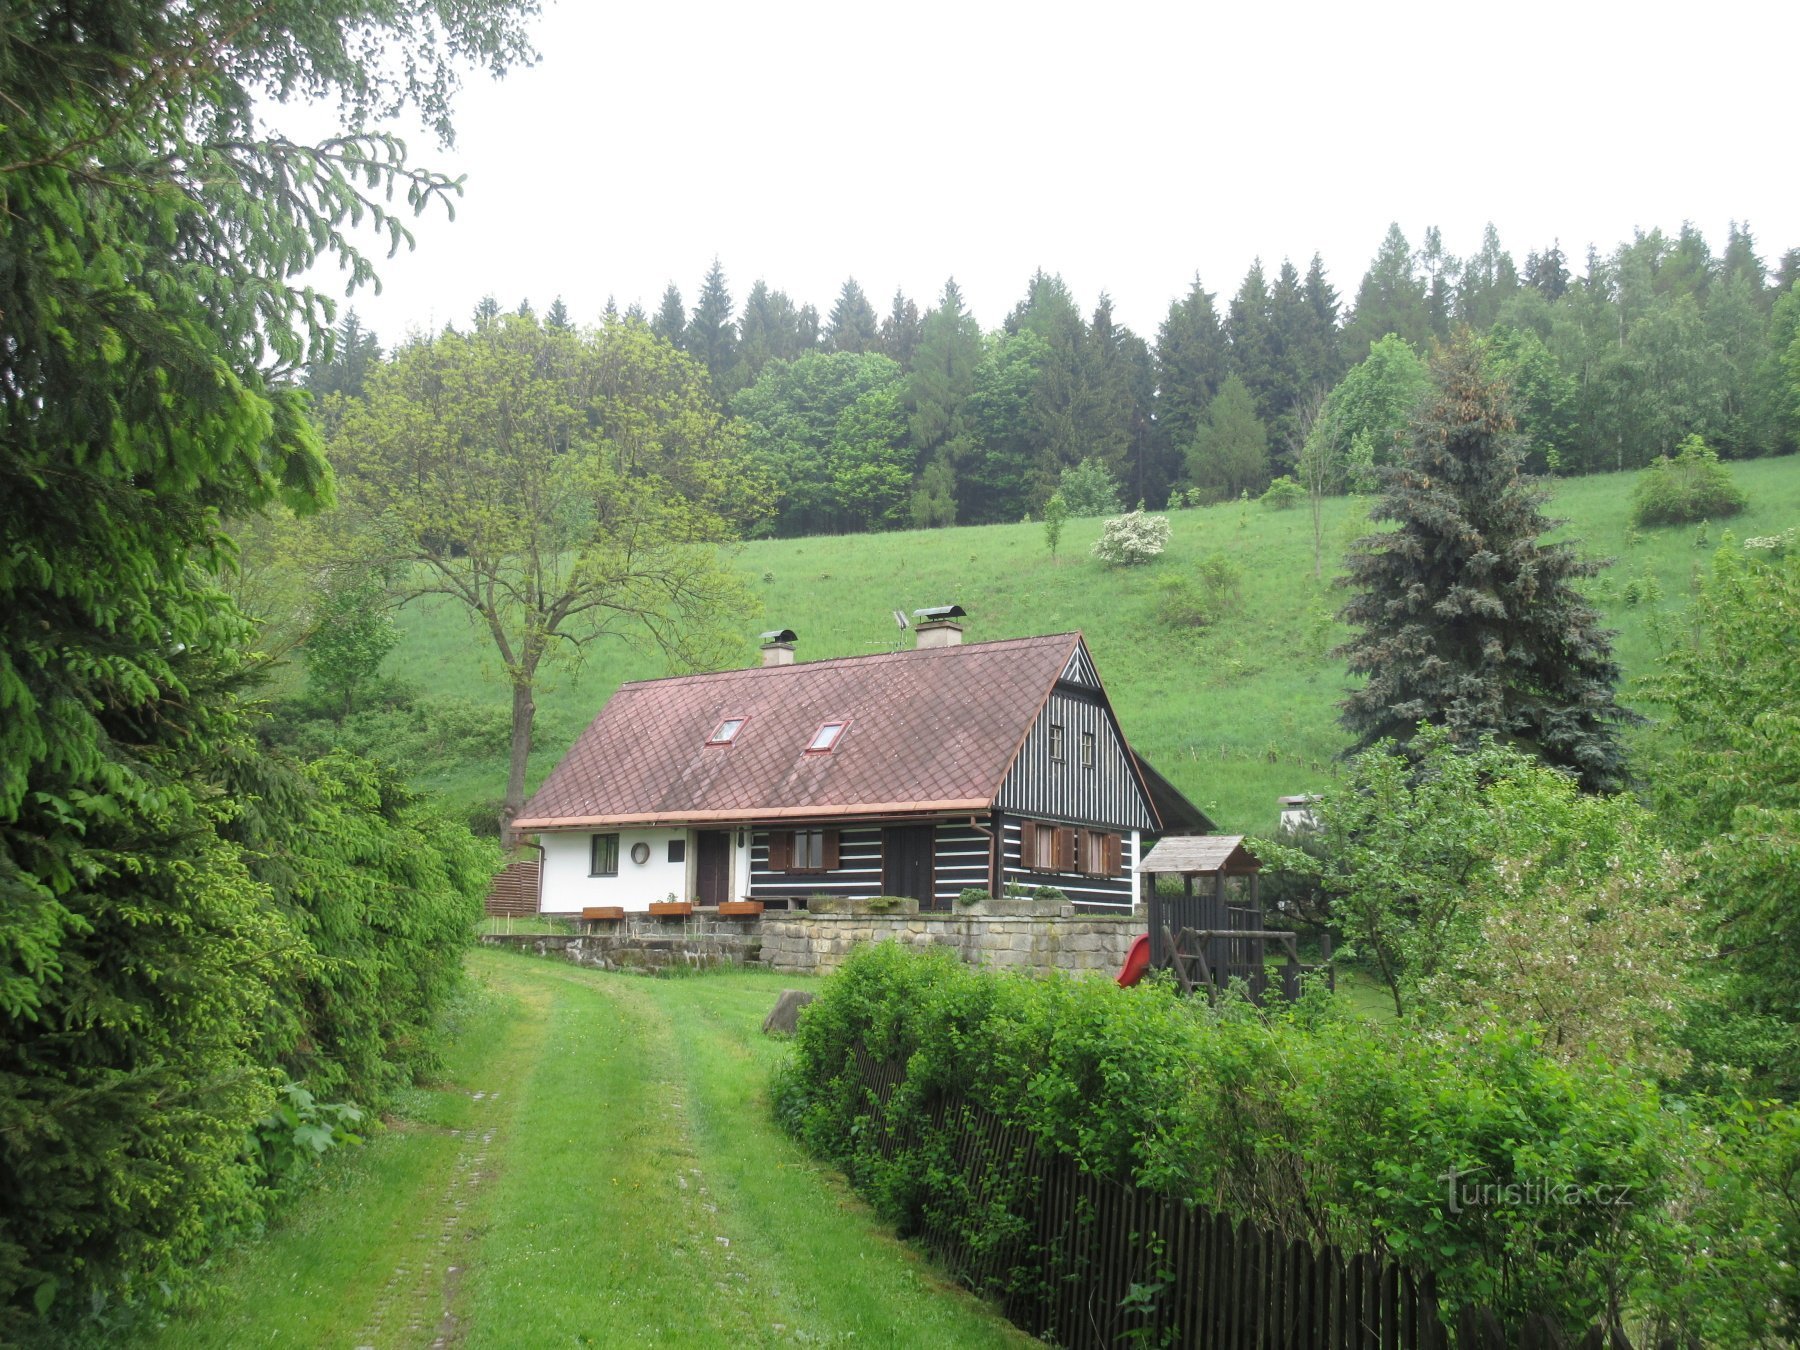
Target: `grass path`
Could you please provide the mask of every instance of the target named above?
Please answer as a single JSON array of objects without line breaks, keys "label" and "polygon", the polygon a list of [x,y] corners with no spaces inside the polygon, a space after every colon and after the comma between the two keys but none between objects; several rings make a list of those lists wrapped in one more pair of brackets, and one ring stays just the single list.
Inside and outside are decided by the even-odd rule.
[{"label": "grass path", "polygon": [[321,1187],[298,1203],[275,1230],[222,1264],[218,1294],[204,1313],[177,1320],[157,1343],[174,1346],[323,1346],[808,1345],[975,1346],[1028,1344],[1027,1338],[935,1273],[918,1254],[893,1239],[835,1174],[809,1160],[769,1119],[765,1082],[780,1048],[760,1035],[760,1020],[787,979],[755,971],[670,980],[608,975],[535,959],[479,950],[469,960],[480,994],[463,1014],[445,1085],[409,1098],[393,1127],[335,1163]]}]

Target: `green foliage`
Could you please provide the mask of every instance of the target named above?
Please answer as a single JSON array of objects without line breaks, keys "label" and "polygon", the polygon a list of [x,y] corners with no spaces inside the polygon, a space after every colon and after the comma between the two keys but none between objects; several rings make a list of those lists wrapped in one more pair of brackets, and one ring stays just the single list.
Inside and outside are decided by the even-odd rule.
[{"label": "green foliage", "polygon": [[906,380],[899,364],[883,354],[809,354],[794,361],[770,363],[756,383],[736,396],[732,408],[748,425],[746,453],[766,479],[776,485],[775,526],[783,534],[830,533],[891,527],[896,524],[911,488],[911,453],[908,447],[903,398]]},{"label": "green foliage", "polygon": [[1216,500],[1262,489],[1269,479],[1268,435],[1246,385],[1235,373],[1226,379],[1218,394],[1210,403],[1186,455],[1187,476],[1190,482]]},{"label": "green foliage", "polygon": [[1286,474],[1274,478],[1259,499],[1263,506],[1272,510],[1290,510],[1306,501],[1306,489],[1297,481]]},{"label": "green foliage", "polygon": [[1071,514],[1060,491],[1052,494],[1045,505],[1043,522],[1046,544],[1053,559],[1056,555],[1064,527]]},{"label": "green foliage", "polygon": [[1063,469],[1059,476],[1057,493],[1062,499],[1070,516],[1080,519],[1107,515],[1121,509],[1118,484],[1103,462],[1090,458]]},{"label": "green foliage", "polygon": [[1632,523],[1639,527],[1687,523],[1727,517],[1743,512],[1749,499],[1733,481],[1729,470],[1719,462],[1718,455],[1697,435],[1687,437],[1673,459],[1662,455],[1640,474],[1632,495]]},{"label": "green foliage", "polygon": [[1170,536],[1170,528],[1166,516],[1148,515],[1140,509],[1106,521],[1091,552],[1103,562],[1115,566],[1134,566],[1148,563],[1163,552]]},{"label": "green foliage", "polygon": [[290,1183],[332,1148],[362,1143],[362,1137],[353,1131],[365,1114],[350,1103],[322,1103],[298,1083],[290,1082],[282,1089],[273,1112],[257,1124],[255,1134],[265,1183],[278,1186]]},{"label": "green foliage", "polygon": [[1535,1034],[1546,1053],[1568,1060],[1598,1048],[1616,1063],[1632,1061],[1666,1074],[1683,1067],[1675,1041],[1686,975],[1706,954],[1696,940],[1687,871],[1667,850],[1646,810],[1630,798],[1583,795],[1569,777],[1520,752],[1485,741],[1468,751],[1457,748],[1443,729],[1424,726],[1414,738],[1410,760],[1382,744],[1355,758],[1345,782],[1326,791],[1313,810],[1319,825],[1306,848],[1259,844],[1259,856],[1313,881],[1354,955],[1370,963],[1390,990],[1396,1012],[1478,1026],[1489,1022]]},{"label": "green foliage", "polygon": [[1308,479],[1321,478],[1327,491],[1337,491],[1347,478],[1358,491],[1372,486],[1371,467],[1398,462],[1409,439],[1412,419],[1431,392],[1431,377],[1427,365],[1404,339],[1391,334],[1375,342],[1364,359],[1354,366],[1329,393],[1311,430],[1308,440],[1323,467],[1312,470]]},{"label": "green foliage", "polygon": [[1168,627],[1194,629],[1208,627],[1237,610],[1241,600],[1243,569],[1223,553],[1215,552],[1202,559],[1188,572],[1177,572],[1163,577],[1158,584],[1156,606],[1157,620]]},{"label": "green foliage", "polygon": [[1659,739],[1657,770],[1650,778],[1660,811],[1679,829],[1692,854],[1697,886],[1708,905],[1730,979],[1728,991],[1733,1006],[1750,1017],[1773,1017],[1787,1027],[1787,1045],[1775,1063],[1748,1057],[1738,1061],[1792,1089],[1800,1078],[1800,975],[1787,950],[1800,908],[1794,877],[1800,862],[1800,650],[1794,640],[1800,607],[1800,554],[1772,557],[1726,544],[1715,553],[1713,568],[1694,604],[1691,637],[1665,654],[1660,671],[1642,682],[1647,697],[1664,712],[1667,734]]},{"label": "green foliage", "polygon": [[[1295,1238],[1381,1252],[1437,1275],[1445,1305],[1480,1302],[1507,1316],[1545,1312],[1573,1331],[1615,1315],[1663,1315],[1675,1327],[1708,1322],[1728,1337],[1742,1332],[1753,1290],[1793,1282],[1780,1263],[1794,1248],[1733,1240],[1715,1278],[1735,1292],[1736,1308],[1714,1306],[1708,1288],[1675,1286],[1666,1276],[1697,1258],[1708,1264],[1739,1213],[1788,1223],[1778,1167],[1756,1170],[1738,1195],[1728,1175],[1760,1147],[1760,1139],[1718,1137],[1664,1106],[1654,1091],[1596,1058],[1547,1059],[1530,1038],[1498,1029],[1451,1036],[1350,1018],[1319,989],[1291,1011],[1265,1015],[1229,1002],[1216,1013],[1174,997],[1165,985],[1122,991],[1107,981],[1030,978],[973,971],[945,952],[913,952],[888,942],[857,950],[809,1008],[773,1089],[776,1116],[819,1154],[839,1164],[889,1221],[913,1232],[928,1214],[986,1242],[1009,1241],[1007,1189],[1023,1179],[996,1178],[1002,1193],[977,1207],[958,1185],[952,1151],[958,1119],[934,1126],[930,1110],[939,1093],[957,1092],[1034,1133],[1041,1148],[1073,1158],[1085,1169],[1195,1201]],[[900,1143],[886,1157],[868,1123],[874,1108],[853,1057],[859,1044],[874,1058],[904,1064],[907,1077],[885,1108]],[[1564,1201],[1506,1200],[1555,1186]],[[1783,1115],[1757,1128],[1790,1130]]]},{"label": "green foliage", "polygon": [[266,130],[286,95],[337,99],[355,127],[389,122],[408,104],[445,139],[457,64],[473,58],[499,72],[527,54],[516,4],[340,3],[272,6],[250,15],[214,4],[12,5],[0,45],[0,195],[6,203],[6,264],[0,278],[0,684],[0,1340],[36,1314],[71,1315],[179,1282],[222,1230],[256,1215],[249,1133],[274,1102],[281,1055],[307,1023],[293,992],[319,954],[231,836],[251,814],[281,808],[228,790],[229,765],[249,751],[236,698],[251,630],[227,597],[204,580],[223,571],[231,548],[220,526],[280,503],[314,511],[331,499],[330,477],[296,377],[308,355],[323,356],[333,305],[289,281],[334,256],[356,286],[374,275],[347,232],[368,223],[396,248],[410,239],[393,202],[419,211],[457,191],[450,179],[409,166],[397,137],[359,132],[307,147]]},{"label": "green foliage", "polygon": [[983,903],[992,898],[985,887],[966,887],[958,894],[957,903],[966,906],[971,906]]},{"label": "green foliage", "polygon": [[1549,763],[1572,769],[1589,790],[1615,790],[1624,780],[1621,726],[1631,717],[1614,701],[1618,670],[1608,633],[1575,584],[1602,570],[1568,543],[1539,543],[1552,524],[1541,512],[1548,494],[1523,472],[1505,392],[1487,373],[1480,347],[1464,333],[1434,364],[1435,393],[1399,466],[1382,471],[1385,490],[1370,517],[1398,526],[1360,540],[1346,560],[1352,597],[1339,616],[1360,631],[1340,649],[1352,674],[1368,678],[1343,701],[1343,722],[1361,749],[1385,738],[1404,744],[1421,721],[1443,725],[1465,746],[1489,734],[1529,746]]},{"label": "green foliage", "polygon": [[320,593],[312,627],[302,650],[310,692],[335,708],[340,719],[353,711],[358,697],[378,676],[380,666],[399,640],[398,630],[385,606],[386,588],[371,578],[358,578],[345,584],[335,579]]}]

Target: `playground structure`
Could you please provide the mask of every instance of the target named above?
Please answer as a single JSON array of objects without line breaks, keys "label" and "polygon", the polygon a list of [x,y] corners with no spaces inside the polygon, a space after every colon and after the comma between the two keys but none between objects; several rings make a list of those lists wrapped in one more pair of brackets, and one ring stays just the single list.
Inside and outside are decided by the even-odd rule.
[{"label": "playground structure", "polygon": [[[1260,893],[1260,864],[1239,836],[1179,836],[1162,839],[1140,863],[1148,931],[1133,948],[1118,979],[1122,985],[1133,984],[1150,970],[1169,969],[1185,993],[1203,989],[1212,1001],[1239,980],[1253,1003],[1264,1004],[1272,987],[1267,960],[1272,945],[1287,956],[1278,973],[1280,997],[1292,1002],[1299,997],[1302,977],[1322,969],[1334,986],[1329,937],[1323,938],[1322,964],[1303,964],[1294,932],[1269,928],[1264,921]],[[1180,877],[1181,893],[1165,895],[1158,884],[1162,877]]]}]

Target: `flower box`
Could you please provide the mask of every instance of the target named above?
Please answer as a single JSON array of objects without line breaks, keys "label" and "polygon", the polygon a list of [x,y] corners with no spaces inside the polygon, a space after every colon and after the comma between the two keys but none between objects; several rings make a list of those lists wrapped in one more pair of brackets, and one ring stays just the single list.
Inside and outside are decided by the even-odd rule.
[{"label": "flower box", "polygon": [[686,901],[670,901],[666,902],[652,902],[649,906],[649,912],[652,917],[673,918],[690,916],[694,909],[693,903]]},{"label": "flower box", "polygon": [[723,901],[718,906],[718,915],[722,918],[756,917],[761,915],[764,909],[764,902],[755,900]]}]

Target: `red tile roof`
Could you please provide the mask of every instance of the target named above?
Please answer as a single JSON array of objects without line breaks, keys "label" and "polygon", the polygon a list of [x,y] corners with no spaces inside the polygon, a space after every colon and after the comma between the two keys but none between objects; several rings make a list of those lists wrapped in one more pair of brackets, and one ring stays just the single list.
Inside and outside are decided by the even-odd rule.
[{"label": "red tile roof", "polygon": [[[627,683],[621,686],[513,822],[521,831],[598,825],[985,810],[997,795],[1017,751],[1080,638],[1069,633]],[[849,722],[834,750],[808,754],[806,747],[826,721]],[[725,718],[746,719],[732,744],[710,746],[707,739]]]}]

